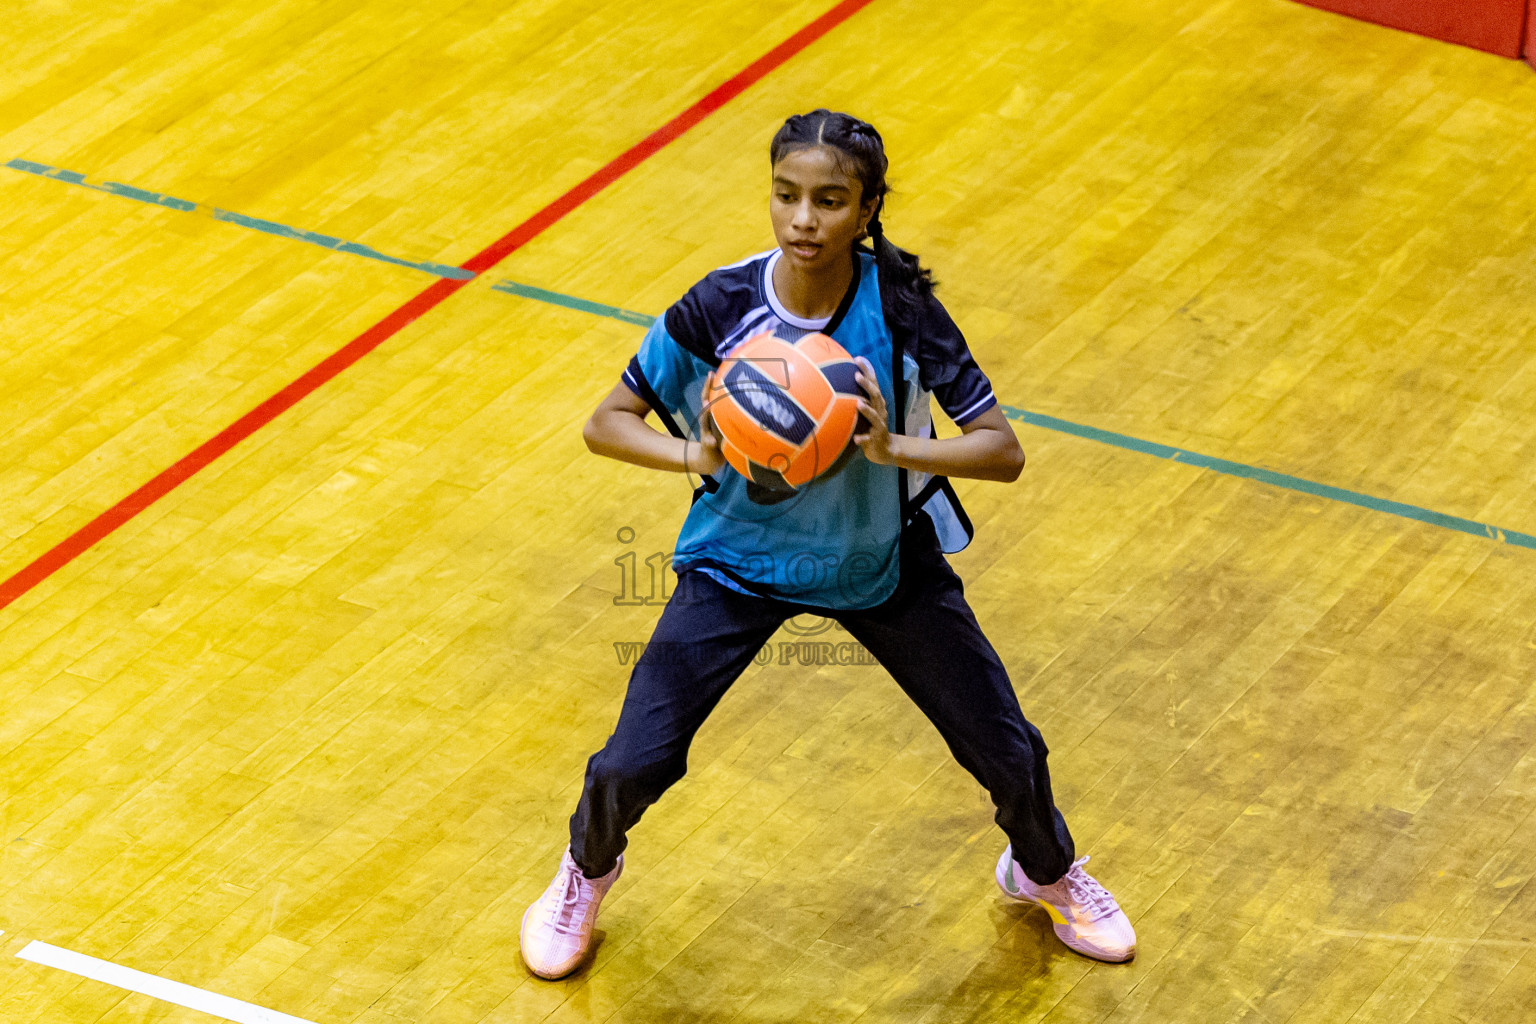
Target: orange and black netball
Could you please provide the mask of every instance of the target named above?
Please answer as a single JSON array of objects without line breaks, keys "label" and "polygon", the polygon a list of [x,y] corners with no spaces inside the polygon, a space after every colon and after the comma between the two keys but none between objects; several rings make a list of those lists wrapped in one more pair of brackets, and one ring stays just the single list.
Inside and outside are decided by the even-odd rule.
[{"label": "orange and black netball", "polygon": [[766,332],[752,336],[729,351],[713,376],[706,394],[707,410],[721,436],[722,451],[728,463],[749,480],[774,492],[797,490],[831,468],[848,447],[859,419],[858,402],[862,393],[855,379],[859,368],[848,353],[833,339],[817,332],[792,343]]}]

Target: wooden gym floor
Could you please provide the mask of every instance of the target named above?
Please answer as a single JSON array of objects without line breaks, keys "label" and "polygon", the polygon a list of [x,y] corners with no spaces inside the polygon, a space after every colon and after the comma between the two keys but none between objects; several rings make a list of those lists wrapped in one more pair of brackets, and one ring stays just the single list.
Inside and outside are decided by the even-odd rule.
[{"label": "wooden gym floor", "polygon": [[[203,1013],[14,955],[55,946],[314,1022],[726,1021],[1516,1022],[1536,1003],[1536,553],[1517,542],[1536,531],[1536,77],[1524,66],[1276,1],[874,0],[613,184],[0,609],[0,1019],[12,1024],[209,1020]],[[338,0],[153,0],[124,6],[57,0],[7,9],[0,87],[0,433],[0,576],[10,579],[440,278],[414,264],[459,265],[826,11],[832,0],[743,4]],[[1083,851],[1138,925],[1141,953],[1131,966],[1094,966],[1054,942],[1043,914],[1003,905],[990,877],[1003,840],[978,789],[879,668],[773,664],[749,670],[699,737],[688,777],[639,825],[591,967],[560,984],[530,979],[517,958],[517,921],[555,869],[586,757],[607,737],[624,689],[623,645],[645,640],[660,608],[631,600],[687,508],[687,483],[586,454],[578,426],[639,344],[635,324],[493,289],[502,280],[654,315],[707,270],[768,246],[765,144],[784,115],[819,105],[855,110],[885,131],[893,161],[892,237],[924,256],[1007,405],[1513,531],[1466,532],[1021,424],[1030,465],[1017,485],[962,484],[979,536],[953,563],[1052,751],[1054,787]]]}]

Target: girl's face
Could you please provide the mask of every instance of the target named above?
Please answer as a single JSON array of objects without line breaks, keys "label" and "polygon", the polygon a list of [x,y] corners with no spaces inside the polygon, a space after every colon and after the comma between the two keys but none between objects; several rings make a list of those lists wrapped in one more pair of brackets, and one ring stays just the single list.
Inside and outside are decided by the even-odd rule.
[{"label": "girl's face", "polygon": [[825,146],[797,149],[785,154],[773,167],[770,213],[775,237],[784,257],[799,269],[813,272],[846,266],[853,246],[862,235],[874,209],[874,201],[863,202],[861,183],[843,171],[836,154]]}]

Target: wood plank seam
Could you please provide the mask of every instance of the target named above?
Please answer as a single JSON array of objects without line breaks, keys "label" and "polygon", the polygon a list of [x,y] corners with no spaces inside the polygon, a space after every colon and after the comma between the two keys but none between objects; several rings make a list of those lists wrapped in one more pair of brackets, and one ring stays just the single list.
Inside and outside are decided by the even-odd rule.
[{"label": "wood plank seam", "polygon": [[843,0],[700,99],[459,266],[473,275],[462,279],[440,279],[282,389],[4,581],[0,586],[0,609],[5,608],[186,481],[222,455],[352,365],[481,274],[535,238],[697,124],[869,4],[874,0]]}]

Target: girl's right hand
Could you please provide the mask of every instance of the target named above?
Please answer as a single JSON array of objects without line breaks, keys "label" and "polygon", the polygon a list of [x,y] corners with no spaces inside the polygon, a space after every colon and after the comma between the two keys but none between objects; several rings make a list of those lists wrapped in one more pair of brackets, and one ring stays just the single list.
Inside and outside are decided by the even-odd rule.
[{"label": "girl's right hand", "polygon": [[713,475],[725,466],[726,462],[721,448],[721,442],[707,407],[700,417],[698,438],[686,440],[685,463],[688,470],[699,475]]}]

